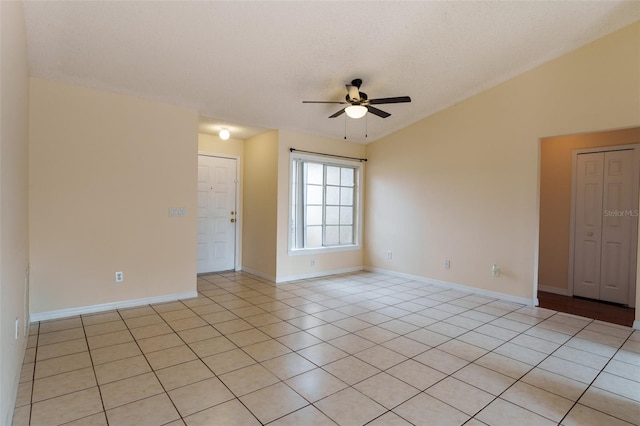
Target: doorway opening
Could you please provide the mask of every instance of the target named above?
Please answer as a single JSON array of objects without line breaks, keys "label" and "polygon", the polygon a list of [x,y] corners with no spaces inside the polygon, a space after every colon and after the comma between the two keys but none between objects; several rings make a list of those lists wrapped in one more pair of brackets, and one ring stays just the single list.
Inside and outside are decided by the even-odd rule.
[{"label": "doorway opening", "polygon": [[574,151],[573,171],[569,269],[569,295],[634,307],[635,298],[636,267],[637,253],[639,156],[640,146],[632,145],[626,145],[619,147],[598,148]]},{"label": "doorway opening", "polygon": [[[538,297],[540,306],[547,308],[631,326],[634,320],[637,283],[635,263],[637,259],[637,233],[626,238],[627,245],[613,240],[606,242],[611,233],[603,230],[602,223],[611,225],[619,215],[628,215],[637,224],[638,200],[632,201],[628,209],[608,204],[620,201],[621,194],[616,192],[618,183],[614,178],[594,177],[594,181],[601,179],[600,191],[595,184],[588,187],[588,193],[582,194],[583,200],[595,205],[600,218],[588,217],[589,227],[579,221],[572,222],[575,212],[577,191],[572,186],[576,181],[576,166],[578,155],[608,151],[626,151],[636,149],[635,145],[640,143],[640,127],[626,129],[553,137],[541,139],[539,256],[538,269]],[[596,173],[597,165],[602,163],[602,174],[606,163],[617,176],[621,170],[614,168],[622,165],[617,157],[621,154],[608,155],[598,154],[589,158],[584,156],[582,163],[590,163],[589,172]],[[619,288],[623,273],[611,266],[621,263],[614,260],[614,254],[633,263],[626,270],[629,275],[626,298],[612,297],[606,293],[613,288],[619,295],[625,292]],[[591,292],[580,291],[579,285],[574,285],[576,278],[588,283]],[[632,180],[634,197],[638,196],[638,175],[636,170]],[[640,168],[640,156],[635,155],[632,161],[636,168]],[[576,262],[575,256],[581,249],[583,257]],[[590,300],[577,297],[581,295],[600,300]],[[580,218],[584,220],[584,212],[578,212]],[[605,291],[601,292],[601,285],[605,285]],[[603,203],[597,208],[600,197]],[[610,210],[609,215],[605,216],[606,210]],[[608,300],[618,303],[612,305]],[[587,166],[583,164],[583,173]],[[603,262],[609,263],[603,268]],[[589,276],[585,279],[585,270]],[[581,240],[584,246],[579,247]]]}]

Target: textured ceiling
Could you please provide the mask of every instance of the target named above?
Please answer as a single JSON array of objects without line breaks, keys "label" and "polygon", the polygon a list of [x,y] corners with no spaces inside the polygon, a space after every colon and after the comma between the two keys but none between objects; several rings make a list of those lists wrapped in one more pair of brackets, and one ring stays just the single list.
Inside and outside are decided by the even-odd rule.
[{"label": "textured ceiling", "polygon": [[[304,2],[185,1],[175,2],[26,1],[25,6],[29,63],[31,76],[100,88],[195,108],[214,128],[219,122],[235,128],[245,137],[262,129],[286,129],[337,138],[360,142],[372,141],[408,125],[472,95],[640,19],[640,1],[540,1]],[[371,98],[410,95],[413,103],[379,106],[393,115],[385,120],[369,114],[367,119],[326,118],[340,108],[336,105],[302,104],[302,100],[343,100],[346,90],[343,85],[358,77],[365,80],[361,88]]]}]

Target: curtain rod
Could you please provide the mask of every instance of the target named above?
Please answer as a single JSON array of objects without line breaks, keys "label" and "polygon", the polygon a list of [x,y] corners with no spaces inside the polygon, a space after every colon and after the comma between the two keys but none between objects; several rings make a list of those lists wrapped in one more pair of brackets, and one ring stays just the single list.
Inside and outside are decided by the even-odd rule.
[{"label": "curtain rod", "polygon": [[314,152],[302,150],[300,150],[293,148],[289,148],[290,152],[299,152],[303,153],[319,155],[336,158],[341,158],[345,159],[356,160],[362,162],[366,162],[369,161],[365,158],[358,158],[354,157],[344,156]]}]

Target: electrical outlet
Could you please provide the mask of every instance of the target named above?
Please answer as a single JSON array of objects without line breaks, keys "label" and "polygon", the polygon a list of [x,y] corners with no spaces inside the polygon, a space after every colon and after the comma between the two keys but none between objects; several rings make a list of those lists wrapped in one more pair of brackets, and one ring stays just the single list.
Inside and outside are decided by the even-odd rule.
[{"label": "electrical outlet", "polygon": [[120,272],[115,272],[115,276],[114,278],[116,283],[122,283],[124,280],[124,275],[122,271],[118,271]]},{"label": "electrical outlet", "polygon": [[389,260],[393,259],[392,258],[392,251],[387,251],[386,259],[387,258]]},{"label": "electrical outlet", "polygon": [[451,260],[447,259],[444,261],[444,265],[445,269],[450,269],[450,261]]},{"label": "electrical outlet", "polygon": [[311,259],[310,261],[310,265],[313,269],[314,267],[315,269],[316,263],[315,259]]}]

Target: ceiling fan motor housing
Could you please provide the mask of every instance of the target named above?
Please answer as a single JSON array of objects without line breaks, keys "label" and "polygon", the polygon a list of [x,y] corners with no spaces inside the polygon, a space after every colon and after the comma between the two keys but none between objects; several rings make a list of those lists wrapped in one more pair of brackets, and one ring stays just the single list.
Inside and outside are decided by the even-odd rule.
[{"label": "ceiling fan motor housing", "polygon": [[362,92],[358,92],[359,98],[357,99],[352,99],[348,92],[345,98],[348,103],[358,104],[362,103],[368,99],[368,97],[366,93]]}]

